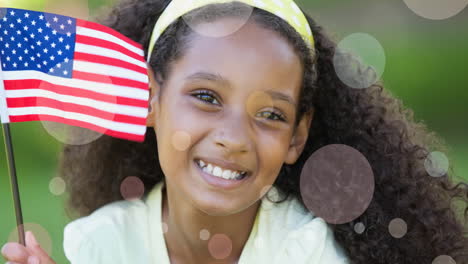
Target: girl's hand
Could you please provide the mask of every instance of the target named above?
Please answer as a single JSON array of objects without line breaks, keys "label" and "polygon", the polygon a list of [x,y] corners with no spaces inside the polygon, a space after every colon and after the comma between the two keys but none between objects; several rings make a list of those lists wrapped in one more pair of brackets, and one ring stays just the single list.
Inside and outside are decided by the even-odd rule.
[{"label": "girl's hand", "polygon": [[1,251],[2,255],[8,262],[10,264],[56,264],[41,247],[38,243],[31,231],[26,231],[25,237],[26,247],[18,243],[11,242],[4,245]]}]

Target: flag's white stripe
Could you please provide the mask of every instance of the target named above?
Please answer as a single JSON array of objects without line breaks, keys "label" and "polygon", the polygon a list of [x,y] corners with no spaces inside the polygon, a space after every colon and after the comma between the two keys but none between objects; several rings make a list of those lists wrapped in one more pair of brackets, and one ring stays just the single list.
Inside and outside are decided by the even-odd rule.
[{"label": "flag's white stripe", "polygon": [[4,85],[2,77],[2,71],[0,68],[0,115],[1,123],[8,123],[10,122],[8,113],[8,109],[6,100],[6,96],[5,92]]},{"label": "flag's white stripe", "polygon": [[86,98],[59,94],[50,91],[39,89],[27,89],[23,90],[7,90],[6,93],[7,98],[39,97],[43,97],[56,100],[67,103],[72,103],[95,108],[104,111],[112,113],[125,115],[139,117],[143,117],[143,118],[147,116],[147,108],[141,107],[129,106],[110,103],[95,100]]},{"label": "flag's white stripe", "polygon": [[40,115],[48,115],[71,119],[89,123],[95,125],[120,132],[129,133],[131,134],[142,135],[146,132],[146,125],[138,125],[118,122],[107,120],[93,116],[78,113],[63,111],[58,109],[46,107],[23,107],[21,108],[10,108],[10,116],[18,116],[35,114]]},{"label": "flag's white stripe", "polygon": [[[116,96],[120,96],[135,99],[148,100],[149,96],[149,91],[137,88],[104,83],[83,80],[63,78],[46,74],[42,72],[34,71],[3,71],[4,80],[24,80],[26,75],[28,79],[36,79],[45,81],[56,85],[67,86],[73,88],[78,88],[105,94]],[[26,88],[39,88],[37,87],[23,87]]]},{"label": "flag's white stripe", "polygon": [[76,43],[75,46],[75,52],[80,52],[85,53],[113,58],[123,60],[141,67],[145,69],[147,67],[145,62],[141,61],[140,61],[125,54],[114,50],[86,44],[80,43]]},{"label": "flag's white stripe", "polygon": [[140,56],[144,56],[143,50],[136,47],[128,43],[123,40],[112,35],[108,33],[88,28],[78,26],[76,32],[78,35],[82,35],[100,39],[112,42],[117,44],[136,54]]},{"label": "flag's white stripe", "polygon": [[77,71],[85,72],[95,74],[100,74],[104,76],[112,76],[137,81],[144,83],[148,83],[148,75],[124,68],[105,64],[101,64],[88,62],[75,60],[73,65],[73,69]]}]

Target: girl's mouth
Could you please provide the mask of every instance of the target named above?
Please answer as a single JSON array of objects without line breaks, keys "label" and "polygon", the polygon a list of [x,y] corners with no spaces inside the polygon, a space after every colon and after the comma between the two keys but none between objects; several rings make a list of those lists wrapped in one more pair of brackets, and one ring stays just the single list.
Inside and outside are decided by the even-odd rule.
[{"label": "girl's mouth", "polygon": [[250,173],[247,171],[229,169],[218,164],[201,159],[195,159],[194,162],[197,168],[201,173],[203,178],[211,185],[222,188],[229,189],[237,187],[247,179],[250,178]]}]

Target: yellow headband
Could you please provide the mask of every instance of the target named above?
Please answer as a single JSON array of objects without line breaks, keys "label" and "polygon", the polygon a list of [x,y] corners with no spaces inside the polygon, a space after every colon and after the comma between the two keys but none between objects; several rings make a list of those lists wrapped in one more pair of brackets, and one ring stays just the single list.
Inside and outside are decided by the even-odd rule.
[{"label": "yellow headband", "polygon": [[147,61],[149,61],[156,42],[160,36],[169,25],[180,17],[188,13],[193,10],[206,5],[219,3],[236,2],[241,2],[246,4],[269,12],[283,19],[291,25],[303,38],[309,48],[313,49],[314,45],[314,39],[309,25],[305,16],[293,0],[212,0],[172,0],[161,15],[156,23],[150,40]]}]

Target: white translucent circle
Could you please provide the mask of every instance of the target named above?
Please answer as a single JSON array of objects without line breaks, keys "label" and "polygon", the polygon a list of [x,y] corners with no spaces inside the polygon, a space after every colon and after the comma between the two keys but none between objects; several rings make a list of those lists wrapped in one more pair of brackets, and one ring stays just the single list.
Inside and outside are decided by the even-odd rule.
[{"label": "white translucent circle", "polygon": [[7,11],[9,11],[5,8],[1,8],[0,11],[0,19],[2,19],[7,15]]},{"label": "white translucent circle", "polygon": [[263,238],[261,237],[257,237],[254,241],[254,246],[258,249],[264,248],[265,246],[265,242]]},{"label": "white translucent circle", "polygon": [[335,71],[337,75],[343,83],[352,88],[356,88],[360,89],[369,87],[376,83],[381,77],[385,69],[386,59],[385,52],[382,46],[377,39],[370,35],[365,33],[353,33],[344,38],[338,43],[333,60]]},{"label": "white translucent circle", "polygon": [[[38,88],[45,93],[55,96],[50,98],[42,97],[37,97],[36,102],[37,106],[50,106],[53,102],[55,110],[55,114],[47,110],[40,114],[38,118],[46,131],[57,140],[65,144],[74,145],[82,145],[87,144],[96,140],[106,133],[108,129],[101,126],[92,120],[97,118],[107,121],[113,121],[118,110],[118,108],[116,96],[107,94],[98,94],[94,91],[99,88],[91,89],[73,90],[73,92],[64,90],[45,81],[41,81]],[[46,64],[48,71],[54,73],[69,74],[67,67],[74,62],[58,50],[51,51],[47,56],[54,56],[55,65],[51,66]],[[90,81],[101,82],[99,89],[104,90],[114,83],[109,76],[100,74],[94,76]],[[88,71],[92,73],[101,73],[102,69],[97,65],[91,64],[87,66]],[[94,94],[94,98],[90,98],[83,93],[90,93]],[[76,110],[78,106],[81,110]],[[54,101],[49,100],[53,98]]]},{"label": "white translucent circle", "polygon": [[267,185],[263,187],[260,192],[260,198],[263,198],[273,186],[271,185]]},{"label": "white translucent circle", "polygon": [[[241,3],[224,3],[223,6],[229,6],[226,8],[221,8],[213,6],[209,7],[205,6],[199,9],[194,10],[182,16],[182,17],[185,22],[193,31],[202,36],[211,37],[224,37],[235,33],[247,23],[251,16],[253,11],[253,7],[249,5]],[[213,24],[213,22],[217,21],[218,16],[222,18],[227,9],[230,12],[235,12],[235,17],[229,16],[227,17],[235,19],[228,19],[223,23]]]},{"label": "white translucent circle", "polygon": [[202,229],[199,234],[201,240],[208,240],[210,237],[210,232],[208,230],[204,229]]},{"label": "white translucent circle", "polygon": [[164,222],[162,222],[162,229],[163,233],[167,233],[168,231],[168,224]]},{"label": "white translucent circle", "polygon": [[49,183],[49,189],[51,193],[58,196],[64,193],[66,188],[66,184],[64,180],[60,177],[55,177],[51,179]]},{"label": "white translucent circle", "polygon": [[437,257],[432,261],[432,264],[456,264],[456,262],[451,256],[445,255],[441,255]]},{"label": "white translucent circle", "polygon": [[43,0],[38,0],[34,1],[28,0],[1,0],[0,3],[2,7],[19,8],[23,9],[34,10],[43,11]]},{"label": "white translucent circle", "polygon": [[365,225],[361,222],[359,222],[354,225],[354,229],[356,233],[361,234],[365,231]]},{"label": "white translucent circle", "polygon": [[435,20],[441,20],[449,18],[454,16],[461,12],[468,4],[468,0],[403,0],[408,7],[410,9],[416,14],[424,18]]},{"label": "white translucent circle", "polygon": [[403,219],[399,218],[392,219],[388,226],[389,232],[392,236],[396,238],[400,238],[404,236],[407,232],[407,225],[405,221]]},{"label": "white translucent circle", "polygon": [[[50,256],[52,256],[53,242],[50,233],[42,226],[40,224],[27,222],[29,223],[24,223],[23,222],[22,227],[25,233],[25,239],[27,235],[26,232],[31,231],[43,250]],[[18,231],[19,227],[15,227],[10,233],[8,237],[8,242],[19,242],[18,235]]]},{"label": "white translucent circle", "polygon": [[[85,20],[90,20],[90,0],[62,0],[58,1],[52,0],[44,0],[44,11],[50,13],[62,15]],[[57,29],[62,25],[53,21],[49,21],[49,17],[47,20],[51,23],[51,27]]]},{"label": "white translucent circle", "polygon": [[444,153],[438,151],[434,151],[429,154],[426,158],[424,164],[424,166],[428,174],[433,177],[439,177],[444,176],[448,172],[449,166],[449,161],[447,157]]}]

